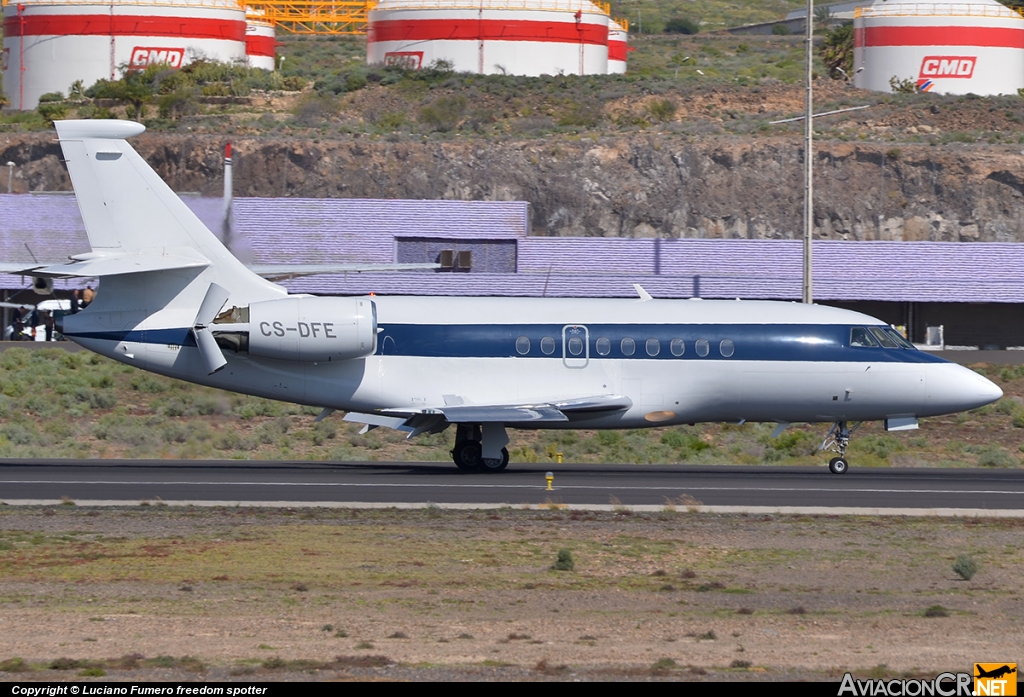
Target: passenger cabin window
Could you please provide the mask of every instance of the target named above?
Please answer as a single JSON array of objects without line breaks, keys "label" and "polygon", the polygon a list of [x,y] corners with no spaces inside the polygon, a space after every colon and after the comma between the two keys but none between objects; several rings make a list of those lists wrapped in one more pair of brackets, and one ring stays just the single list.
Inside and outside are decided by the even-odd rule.
[{"label": "passenger cabin window", "polygon": [[516,349],[517,353],[521,355],[525,355],[529,353],[531,347],[531,343],[529,338],[525,336],[519,336],[516,341]]},{"label": "passenger cabin window", "polygon": [[871,332],[883,347],[893,349],[900,348],[900,345],[880,327],[871,327]]},{"label": "passenger cabin window", "polygon": [[657,356],[660,352],[660,343],[658,339],[654,338],[649,338],[646,342],[645,348],[648,355],[652,357]]},{"label": "passenger cabin window", "polygon": [[727,358],[733,356],[735,348],[733,340],[725,339],[720,342],[720,352],[722,356]]},{"label": "passenger cabin window", "polygon": [[866,328],[862,327],[851,327],[850,342],[850,347],[877,347],[878,344],[867,330]]},{"label": "passenger cabin window", "polygon": [[701,338],[703,339],[698,339],[695,343],[695,350],[698,356],[702,357],[706,357],[709,352],[709,344],[708,340]]},{"label": "passenger cabin window", "polygon": [[636,346],[635,345],[635,341],[631,338],[623,338],[620,344],[620,349],[623,355],[630,356],[634,354]]},{"label": "passenger cabin window", "polygon": [[576,336],[572,336],[568,341],[567,346],[569,353],[573,356],[578,356],[583,353],[584,345],[582,339]]},{"label": "passenger cabin window", "polygon": [[595,344],[595,348],[597,353],[602,356],[607,356],[610,352],[611,348],[611,344],[609,339],[605,338],[598,338]]},{"label": "passenger cabin window", "polygon": [[681,339],[673,339],[670,343],[670,350],[673,356],[679,357],[683,355],[685,351],[685,342]]},{"label": "passenger cabin window", "polygon": [[542,337],[540,344],[541,351],[546,355],[551,355],[555,350],[555,340],[551,337]]}]

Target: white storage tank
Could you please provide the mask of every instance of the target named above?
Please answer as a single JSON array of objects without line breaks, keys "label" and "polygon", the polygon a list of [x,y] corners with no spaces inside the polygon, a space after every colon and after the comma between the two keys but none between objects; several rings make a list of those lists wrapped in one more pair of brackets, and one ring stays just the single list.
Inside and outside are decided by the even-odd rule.
[{"label": "white storage tank", "polygon": [[983,95],[1016,94],[1024,85],[1024,17],[994,0],[915,2],[908,0],[877,0],[872,4],[855,10],[854,85],[861,88],[890,92],[892,79],[911,80],[919,91],[949,94],[974,94]]},{"label": "white storage tank", "polygon": [[606,74],[608,69],[608,7],[583,0],[403,0],[383,0],[369,12],[367,58],[369,64],[399,64],[415,69],[431,66],[435,61],[449,61],[456,72],[533,76],[565,74],[587,75]]},{"label": "white storage tank", "polygon": [[246,23],[246,36],[245,41],[247,62],[250,67],[273,71],[276,67],[276,34],[274,24],[249,16]]},{"label": "white storage tank", "polygon": [[3,87],[11,106],[20,110],[35,109],[41,94],[53,92],[67,94],[71,85],[80,79],[87,88],[100,79],[117,79],[125,66],[142,68],[155,62],[179,67],[200,57],[224,62],[245,61],[246,15],[235,0],[131,0],[101,4],[54,0],[21,0],[4,4],[3,69]]},{"label": "white storage tank", "polygon": [[610,20],[608,34],[608,74],[624,74],[627,70],[628,38],[628,20]]}]

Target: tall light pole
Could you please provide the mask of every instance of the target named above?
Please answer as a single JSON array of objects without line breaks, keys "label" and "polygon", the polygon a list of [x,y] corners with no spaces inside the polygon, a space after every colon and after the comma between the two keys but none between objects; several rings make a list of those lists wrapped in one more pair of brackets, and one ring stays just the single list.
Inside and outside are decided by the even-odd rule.
[{"label": "tall light pole", "polygon": [[7,192],[8,194],[12,193],[13,171],[15,164],[13,161],[7,161],[6,165],[8,169],[8,181]]},{"label": "tall light pole", "polygon": [[813,109],[812,83],[813,45],[813,0],[807,0],[806,29],[806,80],[805,103],[805,139],[804,160],[805,168],[804,207],[803,256],[803,280],[802,303],[813,303],[813,288],[812,275],[813,271],[812,250],[813,216]]}]

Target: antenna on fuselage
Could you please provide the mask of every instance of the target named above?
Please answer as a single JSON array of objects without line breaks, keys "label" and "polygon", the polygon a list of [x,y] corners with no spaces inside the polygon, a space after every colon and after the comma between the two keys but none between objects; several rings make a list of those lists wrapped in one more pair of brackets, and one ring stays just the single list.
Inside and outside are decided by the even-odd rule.
[{"label": "antenna on fuselage", "polygon": [[812,272],[813,268],[812,255],[813,211],[813,92],[812,81],[813,47],[813,0],[807,0],[805,25],[806,31],[806,82],[805,105],[805,150],[804,154],[805,164],[803,253],[803,278],[802,299],[803,303],[813,303]]}]

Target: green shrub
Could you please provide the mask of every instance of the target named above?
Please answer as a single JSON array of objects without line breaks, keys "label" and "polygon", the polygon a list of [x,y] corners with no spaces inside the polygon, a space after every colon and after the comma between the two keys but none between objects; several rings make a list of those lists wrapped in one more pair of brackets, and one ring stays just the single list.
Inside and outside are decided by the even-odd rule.
[{"label": "green shrub", "polygon": [[448,132],[456,129],[464,116],[467,104],[466,98],[460,95],[441,96],[430,104],[420,109],[419,121],[430,128],[430,130],[440,132]]},{"label": "green shrub", "polygon": [[305,89],[307,84],[307,80],[298,76],[289,76],[282,79],[280,88],[284,91],[301,91]]},{"label": "green shrub", "polygon": [[948,617],[949,613],[947,609],[940,605],[932,605],[923,612],[923,617],[934,618]]},{"label": "green shrub", "polygon": [[571,550],[563,548],[558,551],[557,559],[552,567],[554,570],[565,571],[570,571],[574,570],[575,565]]},{"label": "green shrub", "polygon": [[961,554],[956,559],[952,567],[954,572],[958,574],[963,580],[970,580],[977,572],[979,568],[979,564],[969,555]]},{"label": "green shrub", "polygon": [[901,79],[896,76],[892,76],[889,81],[890,86],[892,93],[907,94],[913,94],[917,92],[916,81],[912,78]]},{"label": "green shrub", "polygon": [[1004,468],[1013,467],[1018,464],[1018,460],[1009,453],[1000,448],[992,446],[983,446],[977,461],[978,465],[984,467],[997,467]]},{"label": "green shrub", "polygon": [[51,124],[56,120],[60,120],[66,117],[69,110],[69,106],[62,102],[43,102],[41,101],[37,107],[37,112],[46,122]]},{"label": "green shrub", "polygon": [[669,98],[665,98],[652,101],[647,105],[646,110],[651,117],[658,121],[665,122],[671,121],[674,117],[677,109],[675,102]]},{"label": "green shrub", "polygon": [[674,17],[667,20],[664,27],[664,32],[669,33],[689,35],[693,35],[698,33],[700,29],[699,24],[695,21],[688,18],[678,17]]},{"label": "green shrub", "polygon": [[[199,111],[199,105],[198,100],[199,94],[196,87],[182,87],[170,93],[161,95],[157,101],[159,118],[175,120],[184,116],[196,115]],[[205,95],[206,86],[203,90]]]},{"label": "green shrub", "polygon": [[661,658],[651,665],[651,673],[661,674],[666,673],[671,670],[676,668],[677,666],[676,662],[670,658]]},{"label": "green shrub", "polygon": [[0,662],[0,672],[6,672],[10,673],[31,671],[31,667],[20,657],[14,657]]}]

